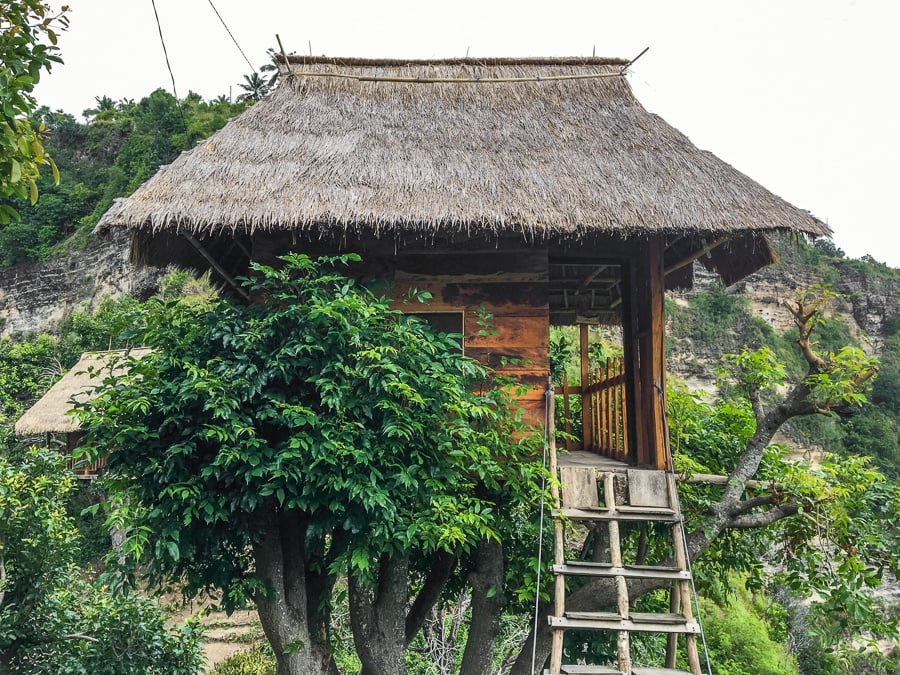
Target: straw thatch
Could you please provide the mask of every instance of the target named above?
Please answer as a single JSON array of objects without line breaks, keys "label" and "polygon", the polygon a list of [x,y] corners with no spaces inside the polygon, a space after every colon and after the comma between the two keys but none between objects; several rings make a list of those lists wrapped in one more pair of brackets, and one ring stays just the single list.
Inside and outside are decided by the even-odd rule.
[{"label": "straw thatch", "polygon": [[591,232],[617,232],[624,236],[656,233],[726,233],[784,229],[819,235],[830,232],[826,224],[789,204],[710,153],[698,150],[685,136],[639,104],[621,73],[624,62],[608,59],[465,59],[434,61],[290,59],[294,75],[286,78],[274,93],[233,120],[227,126],[159,172],[128,199],[117,202],[101,220],[100,228],[119,226],[146,231],[190,232],[204,236],[270,230],[328,230],[346,232],[518,231],[529,236],[577,236]]},{"label": "straw thatch", "polygon": [[92,399],[96,394],[96,388],[108,375],[117,376],[126,372],[122,357],[127,353],[133,358],[141,358],[151,351],[142,347],[135,349],[84,353],[77,364],[46,392],[16,423],[14,429],[17,435],[24,436],[42,433],[68,433],[77,431],[81,428],[78,419],[69,413],[73,410],[73,401],[84,402]]}]

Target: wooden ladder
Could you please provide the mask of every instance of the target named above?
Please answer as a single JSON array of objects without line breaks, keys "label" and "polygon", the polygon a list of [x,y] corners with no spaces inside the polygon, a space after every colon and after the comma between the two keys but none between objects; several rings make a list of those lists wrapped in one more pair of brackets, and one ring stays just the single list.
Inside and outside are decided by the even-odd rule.
[{"label": "wooden ladder", "polygon": [[[693,618],[693,585],[684,543],[683,521],[679,510],[674,476],[668,472],[656,470],[599,471],[594,467],[568,466],[558,468],[560,490],[556,485],[552,486],[555,550],[553,571],[556,576],[553,615],[548,618],[553,632],[550,666],[544,675],[702,675],[697,640],[702,628]],[[674,566],[669,567],[624,564],[620,534],[620,522],[662,522],[671,529]],[[617,666],[563,665],[563,638],[566,630],[614,631],[617,636]],[[616,587],[616,612],[581,612],[565,611],[567,577],[612,578]],[[567,525],[579,522],[594,525],[605,523],[608,530],[609,562],[604,563],[565,560],[565,530]],[[638,613],[631,610],[627,583],[629,579],[661,579],[670,583],[670,604],[668,613]],[[664,668],[635,666],[631,659],[630,635],[637,632],[665,633],[668,637]],[[676,669],[676,648],[680,636],[684,636],[689,671]],[[617,503],[616,474],[627,480],[629,503]],[[603,504],[599,503],[598,481],[603,486]],[[555,452],[551,452],[551,470],[556,472]]]}]

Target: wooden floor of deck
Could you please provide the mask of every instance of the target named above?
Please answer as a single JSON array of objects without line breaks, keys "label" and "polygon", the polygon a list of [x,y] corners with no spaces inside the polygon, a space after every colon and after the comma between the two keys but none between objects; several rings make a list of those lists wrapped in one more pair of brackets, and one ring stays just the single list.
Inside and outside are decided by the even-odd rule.
[{"label": "wooden floor of deck", "polygon": [[559,450],[557,457],[558,465],[562,467],[574,466],[583,467],[592,467],[599,470],[608,471],[624,472],[629,469],[641,468],[632,466],[622,461],[617,460],[605,457],[597,453],[583,450],[576,450],[571,452],[567,452]]}]

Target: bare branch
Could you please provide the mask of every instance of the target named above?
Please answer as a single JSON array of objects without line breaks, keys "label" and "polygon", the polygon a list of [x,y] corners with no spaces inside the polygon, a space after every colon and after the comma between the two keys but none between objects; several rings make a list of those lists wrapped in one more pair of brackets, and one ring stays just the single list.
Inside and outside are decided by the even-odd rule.
[{"label": "bare branch", "polygon": [[5,588],[5,582],[7,578],[6,570],[5,565],[5,558],[0,554],[0,607],[2,607],[3,602],[5,598],[5,590],[1,590]]},{"label": "bare branch", "polygon": [[769,495],[759,496],[744,501],[738,504],[728,512],[733,516],[737,516],[745,514],[758,507],[772,505],[776,503],[776,495]]},{"label": "bare branch", "polygon": [[85,634],[75,633],[73,634],[65,634],[60,636],[60,639],[65,640],[84,640],[92,642],[99,644],[101,641],[94,637]]},{"label": "bare branch", "polygon": [[800,507],[798,504],[788,503],[774,508],[766,512],[749,515],[739,516],[728,521],[726,527],[730,529],[750,529],[761,528],[791,516],[799,512]]}]

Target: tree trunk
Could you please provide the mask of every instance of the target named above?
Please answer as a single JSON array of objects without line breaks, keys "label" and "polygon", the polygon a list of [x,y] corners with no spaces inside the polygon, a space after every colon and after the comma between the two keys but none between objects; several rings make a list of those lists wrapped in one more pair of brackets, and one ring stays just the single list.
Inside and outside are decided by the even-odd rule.
[{"label": "tree trunk", "polygon": [[356,651],[362,663],[361,675],[406,675],[405,661],[406,641],[405,637],[406,607],[408,595],[408,557],[391,558],[384,554],[380,559],[377,583],[374,591],[367,589],[352,571],[348,576],[350,620]]},{"label": "tree trunk", "polygon": [[311,635],[307,610],[307,598],[305,572],[304,544],[307,522],[299,513],[279,511],[273,506],[261,517],[260,528],[262,536],[253,549],[257,573],[265,588],[256,592],[254,599],[263,629],[275,655],[277,664],[276,675],[333,675],[336,671],[329,651],[321,637]]},{"label": "tree trunk", "polygon": [[471,616],[469,630],[460,670],[464,675],[487,675],[491,674],[494,645],[500,629],[500,616],[505,604],[505,599],[502,592],[504,568],[502,546],[495,541],[483,540],[477,545],[475,566],[468,579],[472,589]]}]

